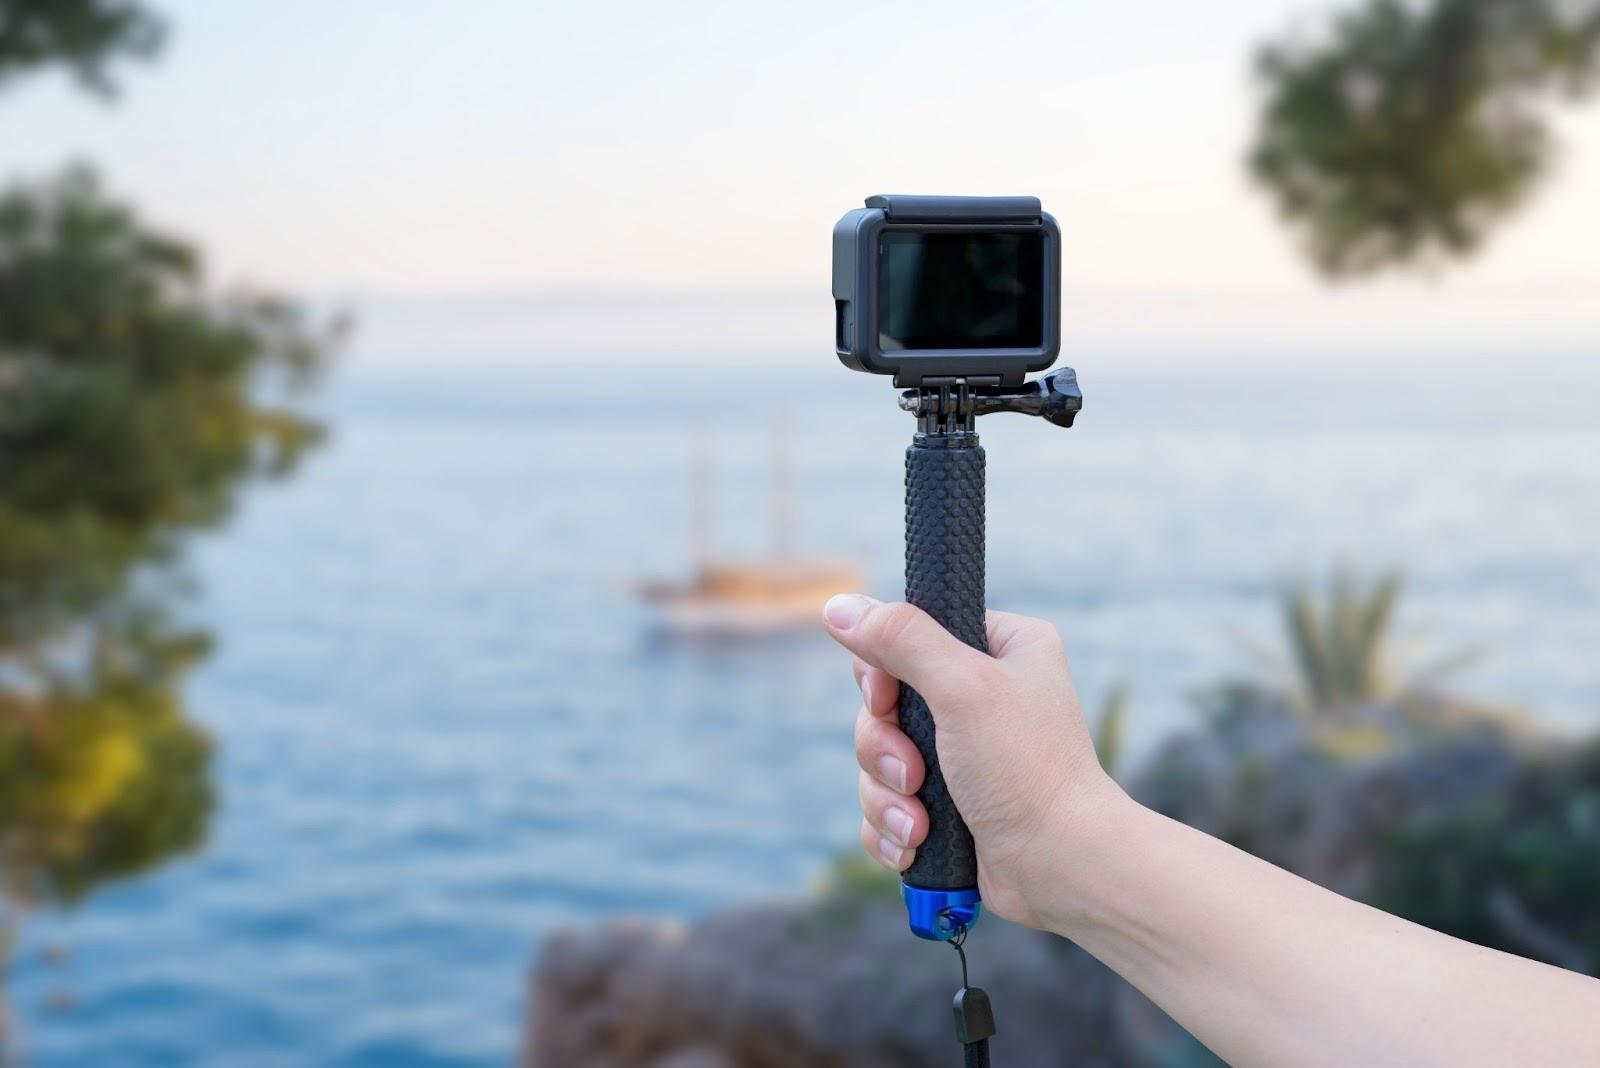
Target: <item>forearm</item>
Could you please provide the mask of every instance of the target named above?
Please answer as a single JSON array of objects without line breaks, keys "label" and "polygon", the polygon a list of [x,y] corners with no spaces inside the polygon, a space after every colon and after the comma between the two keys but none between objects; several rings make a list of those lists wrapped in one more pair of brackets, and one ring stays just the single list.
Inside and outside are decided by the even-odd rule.
[{"label": "forearm", "polygon": [[1600,1064],[1600,984],[1597,980],[1454,939],[1336,895],[1125,799],[1095,809],[1095,826],[1064,830],[1057,840],[1074,843],[1053,859],[1052,899],[1039,905],[1048,926],[1081,945],[1135,985],[1220,1056],[1235,1065],[1390,1064]]}]

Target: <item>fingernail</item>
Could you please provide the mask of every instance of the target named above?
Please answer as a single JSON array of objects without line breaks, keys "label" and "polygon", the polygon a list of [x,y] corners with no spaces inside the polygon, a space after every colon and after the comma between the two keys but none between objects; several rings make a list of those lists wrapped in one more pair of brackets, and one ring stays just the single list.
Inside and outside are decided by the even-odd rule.
[{"label": "fingernail", "polygon": [[864,705],[870,709],[872,705],[871,683],[867,675],[863,674],[860,680],[860,690]]},{"label": "fingernail", "polygon": [[904,851],[888,839],[880,837],[879,852],[884,861],[892,867],[899,868]]},{"label": "fingernail", "polygon": [[879,758],[880,779],[898,792],[905,793],[907,784],[907,766],[903,761],[895,757],[886,755]]},{"label": "fingernail", "polygon": [[912,825],[911,817],[902,809],[895,807],[888,807],[884,813],[884,821],[889,835],[899,844],[904,846],[909,844],[909,836]]},{"label": "fingernail", "polygon": [[853,594],[838,594],[829,599],[824,608],[824,616],[829,625],[837,629],[846,630],[855,625],[864,614],[872,602],[868,598]]}]

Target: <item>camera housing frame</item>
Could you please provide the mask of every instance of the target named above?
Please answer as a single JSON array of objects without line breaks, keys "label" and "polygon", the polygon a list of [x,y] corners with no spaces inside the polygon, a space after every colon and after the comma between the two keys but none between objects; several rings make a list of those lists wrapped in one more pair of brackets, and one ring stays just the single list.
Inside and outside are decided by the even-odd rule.
[{"label": "camera housing frame", "polygon": [[[918,387],[941,380],[961,379],[978,386],[1018,386],[1028,373],[1047,369],[1060,351],[1060,233],[1056,222],[1034,197],[985,197],[880,195],[867,198],[865,207],[846,212],[833,229],[832,288],[835,304],[836,355],[853,370],[893,375],[896,387]],[[1024,233],[1042,236],[1040,345],[1022,348],[987,347],[883,350],[879,343],[879,239],[885,233],[954,234]]]}]

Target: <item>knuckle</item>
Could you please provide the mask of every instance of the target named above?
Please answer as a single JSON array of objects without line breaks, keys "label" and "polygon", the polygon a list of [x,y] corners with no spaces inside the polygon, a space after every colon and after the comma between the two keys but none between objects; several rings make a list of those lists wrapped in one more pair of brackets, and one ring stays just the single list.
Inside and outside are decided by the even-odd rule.
[{"label": "knuckle", "polygon": [[976,696],[981,698],[989,696],[1006,685],[1007,679],[1006,671],[997,660],[985,655],[975,659],[967,672],[970,687]]},{"label": "knuckle", "polygon": [[873,762],[888,749],[887,740],[884,734],[884,725],[874,720],[870,716],[864,715],[858,718],[855,737],[856,756],[863,770],[868,770],[869,761]]},{"label": "knuckle", "polygon": [[1020,628],[1024,636],[1032,642],[1045,643],[1061,644],[1061,638],[1059,632],[1055,626],[1047,620],[1030,617],[1026,617]]},{"label": "knuckle", "polygon": [[880,646],[896,646],[906,640],[918,619],[918,611],[907,603],[898,602],[879,606],[873,611],[871,624],[873,637]]},{"label": "knuckle", "polygon": [[903,800],[916,801],[918,792],[922,789],[926,776],[926,768],[920,754],[912,747],[906,762],[907,767],[904,791],[897,791]]},{"label": "knuckle", "polygon": [[960,708],[969,708],[989,702],[1005,683],[1005,676],[997,662],[986,656],[962,664],[959,668],[953,668],[943,694],[946,701]]},{"label": "knuckle", "polygon": [[1066,647],[1064,639],[1058,629],[1053,624],[1045,624],[1045,635],[1042,641],[1053,653],[1064,658],[1066,654]]},{"label": "knuckle", "polygon": [[854,743],[858,756],[863,755],[870,741],[872,720],[867,709],[863,707],[858,713],[854,728]]},{"label": "knuckle", "polygon": [[912,822],[908,845],[913,849],[919,847],[926,840],[929,830],[929,824],[926,816],[918,806],[912,811]]}]

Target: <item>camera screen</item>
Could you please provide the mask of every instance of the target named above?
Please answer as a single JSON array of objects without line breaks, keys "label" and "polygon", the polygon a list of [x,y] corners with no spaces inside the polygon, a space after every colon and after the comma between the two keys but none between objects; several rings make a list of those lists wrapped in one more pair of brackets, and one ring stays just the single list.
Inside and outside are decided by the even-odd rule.
[{"label": "camera screen", "polygon": [[880,350],[1032,348],[1042,345],[1043,235],[1036,233],[928,233],[891,232],[880,235],[878,286]]}]

